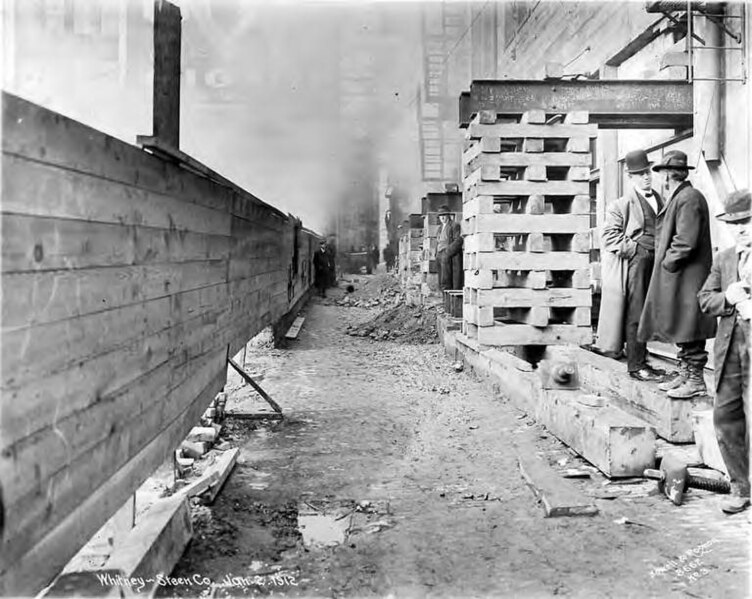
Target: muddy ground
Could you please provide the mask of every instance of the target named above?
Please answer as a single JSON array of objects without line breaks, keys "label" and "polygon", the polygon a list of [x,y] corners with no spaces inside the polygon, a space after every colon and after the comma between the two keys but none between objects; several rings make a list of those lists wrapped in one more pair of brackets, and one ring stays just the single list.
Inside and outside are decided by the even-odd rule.
[{"label": "muddy ground", "polygon": [[[588,466],[522,412],[449,362],[437,343],[415,343],[346,334],[378,316],[386,304],[371,309],[339,304],[345,292],[340,288],[308,305],[299,339],[278,350],[260,343],[246,355],[246,368],[286,411],[282,423],[228,420],[221,438],[241,448],[239,462],[213,506],[194,506],[194,538],[172,576],[192,581],[159,589],[162,596],[417,597],[747,597],[749,515],[725,517],[718,510],[718,497],[703,491],[688,493],[685,505],[677,508],[655,492],[654,483],[612,484],[590,467],[591,478],[573,481],[601,509],[597,517],[547,518],[519,473],[516,452],[535,454],[560,469]],[[264,409],[261,399],[234,376],[227,382],[232,394],[227,408]]]}]

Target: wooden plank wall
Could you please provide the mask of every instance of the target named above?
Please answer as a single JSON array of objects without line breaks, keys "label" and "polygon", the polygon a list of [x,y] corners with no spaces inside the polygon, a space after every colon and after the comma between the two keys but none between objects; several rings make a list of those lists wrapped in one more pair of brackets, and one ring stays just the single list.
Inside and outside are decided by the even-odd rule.
[{"label": "wooden plank wall", "polygon": [[0,595],[32,594],[47,582],[176,447],[226,381],[226,356],[235,354],[251,337],[286,314],[311,286],[311,254],[316,238],[299,223],[243,191],[219,185],[79,123],[4,92],[2,152],[2,400],[0,404],[0,484],[3,512],[0,557]]}]

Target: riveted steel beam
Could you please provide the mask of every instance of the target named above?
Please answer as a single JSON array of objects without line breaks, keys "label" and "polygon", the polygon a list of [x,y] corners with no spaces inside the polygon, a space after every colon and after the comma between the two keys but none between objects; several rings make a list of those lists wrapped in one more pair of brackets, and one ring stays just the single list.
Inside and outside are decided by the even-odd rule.
[{"label": "riveted steel beam", "polygon": [[524,80],[480,80],[472,82],[470,92],[463,92],[459,97],[460,126],[465,127],[479,110],[494,110],[502,117],[516,117],[529,110],[538,109],[550,114],[559,114],[575,111],[589,111],[590,121],[605,129],[685,129],[693,127],[693,104],[692,85],[684,80],[565,80],[550,81]]}]

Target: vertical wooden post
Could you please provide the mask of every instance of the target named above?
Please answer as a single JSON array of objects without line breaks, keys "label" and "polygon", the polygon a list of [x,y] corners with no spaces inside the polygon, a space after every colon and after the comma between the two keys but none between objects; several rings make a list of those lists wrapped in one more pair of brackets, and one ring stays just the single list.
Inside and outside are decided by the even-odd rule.
[{"label": "vertical wooden post", "polygon": [[178,7],[164,0],[155,0],[154,9],[154,66],[153,89],[153,137],[175,149],[179,149],[180,113],[181,30],[181,13]]},{"label": "vertical wooden post", "polygon": [[[607,205],[619,197],[620,193],[620,179],[622,175],[619,168],[618,131],[614,130],[600,130],[598,136],[598,145],[600,176],[599,196],[597,200],[597,224],[599,234],[604,223]],[[603,66],[601,70],[601,78],[606,79],[617,79],[618,73],[618,67]]]}]

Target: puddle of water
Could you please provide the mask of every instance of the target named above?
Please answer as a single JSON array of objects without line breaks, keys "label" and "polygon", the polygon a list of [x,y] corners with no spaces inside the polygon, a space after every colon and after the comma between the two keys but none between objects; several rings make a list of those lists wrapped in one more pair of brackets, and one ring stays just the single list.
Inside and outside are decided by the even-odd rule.
[{"label": "puddle of water", "polygon": [[350,516],[339,513],[328,514],[313,511],[305,504],[300,504],[298,518],[298,527],[302,535],[305,546],[309,547],[313,546],[328,547],[339,545],[345,541],[350,523]]}]

